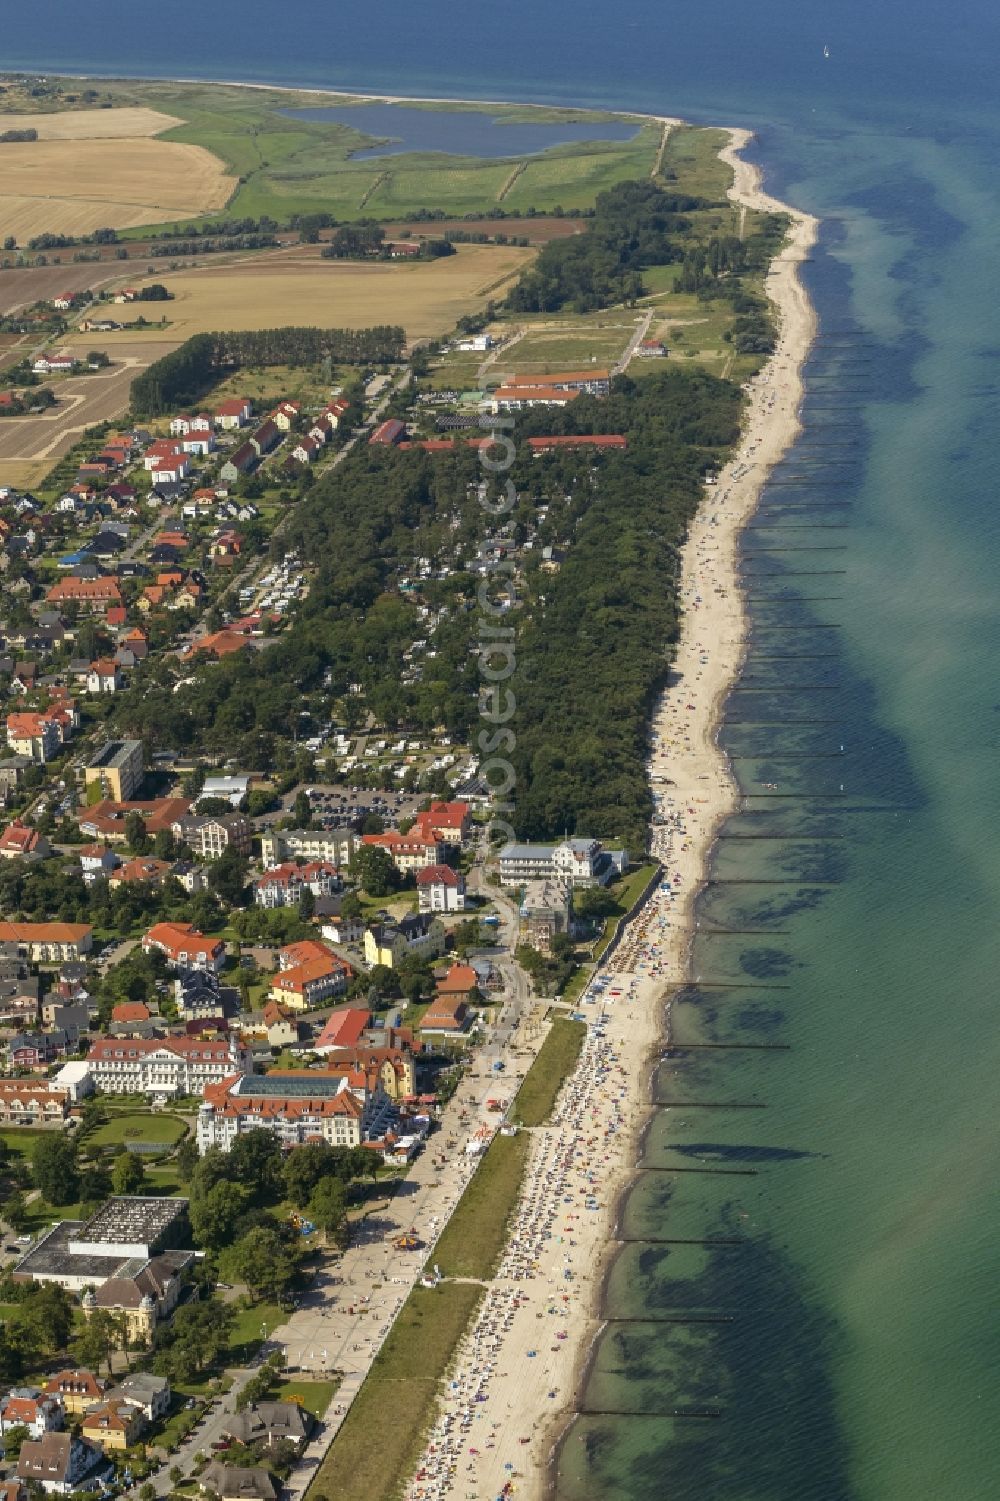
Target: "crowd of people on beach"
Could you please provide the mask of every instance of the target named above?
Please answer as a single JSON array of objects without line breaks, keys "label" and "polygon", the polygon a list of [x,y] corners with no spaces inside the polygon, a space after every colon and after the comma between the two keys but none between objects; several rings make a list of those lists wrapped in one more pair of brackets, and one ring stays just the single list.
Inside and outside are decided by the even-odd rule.
[{"label": "crowd of people on beach", "polygon": [[[496,1501],[511,1496],[529,1473],[536,1479],[545,1460],[540,1446],[553,1417],[569,1405],[560,1382],[572,1383],[591,1308],[609,1212],[627,1169],[646,1084],[633,1043],[638,1020],[656,1022],[642,1034],[660,1042],[665,987],[684,973],[689,946],[692,898],[703,877],[703,860],[714,830],[734,798],[729,772],[712,739],[716,697],[729,681],[741,648],[742,622],[734,597],[735,513],[751,503],[761,441],[752,424],[747,442],[691,525],[681,597],[686,627],[672,677],[654,717],[648,762],[655,807],[649,850],[660,866],[654,885],[577,1002],[583,1012],[592,1006],[586,1040],[577,1066],[563,1087],[550,1126],[535,1129],[529,1165],[506,1251],[458,1354],[442,1406],[405,1501]],[[769,383],[780,358],[752,382],[752,398],[759,417],[771,415],[778,395]]]}]

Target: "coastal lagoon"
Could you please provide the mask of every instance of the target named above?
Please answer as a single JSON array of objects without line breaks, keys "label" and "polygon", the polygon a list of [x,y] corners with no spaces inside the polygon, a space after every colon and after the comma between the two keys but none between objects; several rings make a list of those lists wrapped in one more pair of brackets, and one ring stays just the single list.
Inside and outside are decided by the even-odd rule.
[{"label": "coastal lagoon", "polygon": [[584,141],[626,141],[635,137],[640,127],[621,122],[544,124],[509,122],[478,111],[438,110],[393,104],[374,104],[357,106],[300,108],[281,111],[287,117],[322,123],[344,124],[379,139],[379,144],[350,152],[353,160],[374,159],[411,152],[433,152],[499,159],[535,154],[555,146]]},{"label": "coastal lagoon", "polygon": [[190,75],[196,68],[185,39],[197,33],[202,76],[663,111],[755,128],[769,188],[824,220],[806,275],[822,326],[806,375],[805,432],[769,485],[742,547],[751,621],[747,668],[727,704],[722,737],[748,801],[722,832],[703,899],[690,988],[673,1002],[673,1052],[656,1071],[654,1115],[605,1292],[609,1319],[559,1461],[560,1501],[689,1501],[993,1501],[1000,1478],[996,1081],[1000,1068],[996,988],[1000,883],[1000,506],[997,499],[999,311],[994,289],[1000,150],[1000,16],[985,0],[960,0],[946,15],[928,0],[867,6],[836,0],[816,14],[785,0],[760,8],[639,3],[615,15],[565,4],[508,6],[502,27],[464,6],[344,6],[333,26],[328,6],[301,0],[293,28],[276,27],[260,5],[198,7],[180,0],[152,56],[147,15],[92,0],[86,28],[66,28],[53,0],[5,16],[6,62],[73,71]]}]

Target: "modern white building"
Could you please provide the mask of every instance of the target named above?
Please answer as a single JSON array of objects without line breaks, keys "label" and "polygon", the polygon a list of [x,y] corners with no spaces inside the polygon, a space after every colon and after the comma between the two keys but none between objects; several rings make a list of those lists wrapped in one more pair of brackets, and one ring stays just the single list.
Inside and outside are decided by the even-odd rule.
[{"label": "modern white building", "polygon": [[508,843],[501,849],[499,859],[501,886],[519,886],[530,880],[565,879],[575,888],[607,884],[623,873],[628,864],[628,855],[625,849],[605,850],[600,841],[587,837],[569,837],[553,845]]}]

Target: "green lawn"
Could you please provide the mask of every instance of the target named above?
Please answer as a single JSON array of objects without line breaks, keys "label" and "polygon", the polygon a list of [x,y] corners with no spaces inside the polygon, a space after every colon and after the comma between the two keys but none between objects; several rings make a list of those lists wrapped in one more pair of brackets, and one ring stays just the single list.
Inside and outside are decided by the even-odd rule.
[{"label": "green lawn", "polygon": [[270,1400],[286,1401],[297,1400],[302,1407],[320,1421],[329,1407],[340,1385],[338,1380],[319,1381],[291,1379],[275,1387],[269,1394]]},{"label": "green lawn", "polygon": [[28,1156],[35,1142],[42,1137],[51,1133],[47,1130],[28,1128],[11,1128],[0,1131],[0,1138],[12,1151],[21,1156]]},{"label": "green lawn", "polygon": [[667,177],[667,186],[675,190],[716,201],[724,200],[733,179],[732,169],[719,159],[718,153],[726,144],[728,137],[724,130],[681,127],[670,132],[660,168]]},{"label": "green lawn", "polygon": [[239,1365],[244,1363],[264,1338],[268,1337],[287,1317],[276,1303],[262,1302],[245,1308],[238,1307],[229,1347],[224,1358],[224,1365]]},{"label": "green lawn", "polygon": [[86,1139],[89,1147],[101,1147],[132,1142],[148,1142],[174,1146],[186,1133],[187,1128],[184,1122],[172,1115],[156,1112],[144,1111],[121,1115],[103,1125]]},{"label": "green lawn", "polygon": [[525,1133],[510,1137],[496,1135],[468,1186],[434,1250],[433,1258],[444,1276],[487,1278],[495,1271],[505,1245],[507,1226],[519,1193],[530,1142]]},{"label": "green lawn", "polygon": [[615,897],[621,912],[606,919],[603,933],[594,946],[593,955],[595,961],[602,956],[623,916],[630,912],[651,879],[656,868],[654,864],[647,863],[629,874],[621,881],[611,886],[610,892]]},{"label": "green lawn", "polygon": [[542,1125],[548,1119],[561,1086],[572,1071],[579,1057],[586,1033],[586,1024],[558,1016],[553,1024],[520,1089],[514,1103],[514,1119],[526,1126]]},{"label": "green lawn", "polygon": [[419,1457],[422,1441],[436,1413],[438,1387],[454,1357],[454,1352],[480,1301],[483,1289],[473,1284],[444,1283],[433,1289],[415,1288],[402,1308],[334,1442],[319,1468],[307,1494],[349,1501],[390,1501],[400,1493]]},{"label": "green lawn", "polygon": [[[323,208],[340,221],[364,214],[383,219],[405,217],[424,208],[439,208],[453,214],[486,213],[500,202],[507,211],[592,207],[598,193],[624,179],[650,175],[661,137],[658,125],[640,125],[635,141],[587,141],[555,147],[535,156],[491,159],[415,151],[379,159],[351,159],[350,152],[371,141],[365,107],[360,105],[351,124],[291,119],[281,112],[290,107],[352,102],[266,89],[252,90],[195,83],[109,81],[100,87],[118,103],[137,103],[160,109],[181,121],[161,138],[200,145],[215,153],[239,181],[225,213],[237,217],[270,215],[283,222],[294,214]],[[542,122],[553,117],[552,112],[519,105],[513,114],[491,105],[484,110],[489,116]],[[557,112],[562,119],[593,120],[597,138],[601,121],[620,117],[578,111]],[[145,228],[122,231],[123,240],[143,237]]]},{"label": "green lawn", "polygon": [[153,1195],[168,1196],[184,1195],[190,1185],[182,1182],[176,1167],[171,1165],[159,1166],[149,1166],[144,1159],[146,1185],[143,1191]]}]

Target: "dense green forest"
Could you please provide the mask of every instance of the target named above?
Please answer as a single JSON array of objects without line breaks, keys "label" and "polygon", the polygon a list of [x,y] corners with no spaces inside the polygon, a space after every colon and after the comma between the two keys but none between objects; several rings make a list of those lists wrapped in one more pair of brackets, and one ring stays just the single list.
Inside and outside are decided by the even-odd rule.
[{"label": "dense green forest", "polygon": [[[655,696],[663,685],[679,624],[675,587],[679,549],[700,496],[704,471],[719,464],[738,435],[741,399],[738,387],[709,375],[674,368],[636,382],[621,378],[599,409],[603,428],[628,435],[628,451],[606,456],[560,572],[545,585],[545,609],[527,617],[518,644],[514,766],[517,773],[515,825],[525,837],[555,837],[567,830],[623,839],[634,850],[643,850],[652,804],[645,770],[647,725]],[[544,418],[538,410],[530,415],[533,431],[582,432],[598,415],[580,400],[563,415]],[[567,480],[566,460],[559,456],[545,462],[553,488]]]},{"label": "dense green forest", "polygon": [[507,296],[507,307],[514,312],[549,312],[568,306],[583,313],[618,302],[630,303],[643,293],[641,270],[646,267],[679,261],[684,256],[680,238],[691,227],[682,214],[701,207],[699,199],[667,193],[652,182],[624,182],[597,197],[596,212],[584,235],[550,241]]},{"label": "dense green forest", "polygon": [[309,365],[330,358],[334,363],[356,365],[381,364],[400,359],[405,345],[405,331],[401,326],[388,325],[362,329],[330,329],[296,327],[197,334],[152,364],[131,383],[130,402],[133,416],[140,419],[160,416],[201,400],[223,376],[246,366]]},{"label": "dense green forest", "polygon": [[745,290],[744,273],[763,271],[774,254],[787,227],[781,215],[761,215],[744,238],[714,234],[703,244],[696,239],[690,214],[714,206],[704,200],[665,191],[651,181],[622,183],[598,197],[595,214],[583,235],[550,241],[508,294],[506,305],[512,312],[550,312],[565,308],[584,313],[620,302],[631,304],[645,292],[642,273],[648,267],[680,263],[678,289],[706,296],[745,300],[746,305],[735,310],[746,315],[767,308],[763,300]]}]

